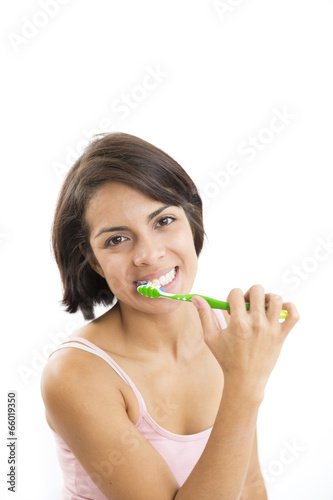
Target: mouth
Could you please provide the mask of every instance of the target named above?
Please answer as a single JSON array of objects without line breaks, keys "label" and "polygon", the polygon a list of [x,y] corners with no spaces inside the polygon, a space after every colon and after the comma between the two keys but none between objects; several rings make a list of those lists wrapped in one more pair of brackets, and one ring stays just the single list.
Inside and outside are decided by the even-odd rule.
[{"label": "mouth", "polygon": [[179,268],[176,266],[170,271],[165,274],[158,277],[159,278],[148,276],[142,280],[140,280],[134,281],[134,285],[137,287],[143,284],[150,283],[155,286],[160,287],[164,287],[169,284],[173,282],[177,274]]}]

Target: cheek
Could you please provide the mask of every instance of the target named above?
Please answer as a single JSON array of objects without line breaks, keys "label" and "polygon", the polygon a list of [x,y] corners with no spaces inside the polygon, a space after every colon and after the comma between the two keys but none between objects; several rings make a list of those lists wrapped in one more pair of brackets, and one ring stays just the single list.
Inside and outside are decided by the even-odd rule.
[{"label": "cheek", "polygon": [[113,255],[112,257],[109,255],[102,255],[97,253],[96,257],[98,261],[100,267],[108,284],[109,288],[113,291],[114,288],[118,288],[124,281],[124,270],[125,268],[123,260],[121,256]]},{"label": "cheek", "polygon": [[194,241],[194,236],[191,228],[190,225],[189,225],[184,233],[184,243],[182,243],[186,246],[187,250],[196,255],[196,253]]},{"label": "cheek", "polygon": [[105,278],[108,285],[113,294],[117,296],[120,300],[126,295],[128,294],[129,284],[123,272],[121,267],[116,266],[114,267],[112,266],[106,270]]},{"label": "cheek", "polygon": [[198,257],[197,256],[194,243],[192,231],[190,227],[188,227],[179,234],[177,240],[176,238],[178,251],[181,252],[184,257],[184,263],[196,269]]}]

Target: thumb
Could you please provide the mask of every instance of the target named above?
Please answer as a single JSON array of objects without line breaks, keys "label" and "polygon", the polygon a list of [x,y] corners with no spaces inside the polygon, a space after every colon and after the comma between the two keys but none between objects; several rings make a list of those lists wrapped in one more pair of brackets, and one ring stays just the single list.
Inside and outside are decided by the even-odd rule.
[{"label": "thumb", "polygon": [[191,300],[197,309],[199,315],[203,330],[204,336],[205,341],[209,342],[214,340],[221,330],[220,326],[215,315],[206,300],[201,297],[194,296]]}]

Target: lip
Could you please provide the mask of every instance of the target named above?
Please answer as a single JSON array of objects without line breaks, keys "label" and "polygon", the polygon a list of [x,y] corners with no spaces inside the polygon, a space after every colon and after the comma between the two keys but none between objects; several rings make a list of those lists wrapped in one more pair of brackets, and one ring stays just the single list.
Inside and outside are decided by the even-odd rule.
[{"label": "lip", "polygon": [[168,273],[174,269],[176,268],[176,273],[175,277],[170,284],[173,283],[178,274],[179,267],[177,266],[175,266],[171,268],[166,268],[155,273],[148,275],[146,275],[142,277],[137,279],[138,280],[133,281],[134,286],[137,287],[136,281],[153,281],[154,279],[158,279],[162,276]]}]

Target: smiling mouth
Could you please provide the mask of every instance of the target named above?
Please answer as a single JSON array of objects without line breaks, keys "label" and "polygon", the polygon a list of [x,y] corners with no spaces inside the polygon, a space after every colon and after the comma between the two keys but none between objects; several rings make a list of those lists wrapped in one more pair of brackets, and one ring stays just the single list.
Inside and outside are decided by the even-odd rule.
[{"label": "smiling mouth", "polygon": [[169,272],[164,275],[159,277],[158,279],[148,280],[149,279],[135,281],[135,285],[138,286],[145,284],[149,282],[153,285],[160,287],[166,286],[168,284],[173,281],[177,273],[178,268],[177,266],[174,268]]}]

